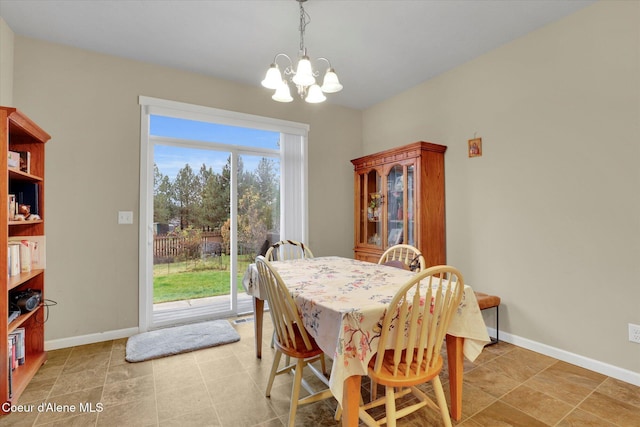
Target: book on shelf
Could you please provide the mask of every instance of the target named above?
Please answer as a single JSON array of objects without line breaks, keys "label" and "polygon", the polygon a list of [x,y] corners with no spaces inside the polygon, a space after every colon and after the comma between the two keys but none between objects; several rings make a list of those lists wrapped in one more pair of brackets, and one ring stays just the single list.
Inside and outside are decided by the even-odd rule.
[{"label": "book on shelf", "polygon": [[17,347],[16,335],[12,333],[8,336],[9,351],[8,356],[9,354],[10,363],[9,367],[10,365],[11,370],[15,370],[18,366],[18,363],[16,355]]},{"label": "book on shelf", "polygon": [[[12,365],[12,361],[8,356],[7,360],[8,366],[7,364],[8,370],[8,394],[9,398],[13,397],[13,384],[12,382],[13,378]],[[11,339],[9,339],[8,342],[8,355],[11,355]]]},{"label": "book on shelf", "polygon": [[13,221],[17,212],[17,207],[16,198],[15,194],[9,194],[8,197],[8,219],[9,221]]},{"label": "book on shelf", "polygon": [[21,239],[20,242],[20,269],[21,273],[30,273],[32,269],[32,259],[31,261],[32,244],[30,240]]},{"label": "book on shelf", "polygon": [[15,241],[9,243],[8,248],[8,260],[9,276],[13,277],[19,275],[21,270],[20,267],[20,243]]},{"label": "book on shelf", "polygon": [[[19,245],[19,259],[20,271],[25,272],[31,271],[33,269],[46,269],[46,236],[42,235],[36,235],[34,236],[10,236],[8,239],[10,247],[17,243]],[[10,257],[16,249],[10,249]],[[22,263],[28,263],[28,266],[24,265]],[[13,256],[11,262],[14,263]],[[25,252],[23,256],[23,251]]]},{"label": "book on shelf", "polygon": [[16,366],[24,365],[26,357],[25,346],[25,337],[26,331],[24,327],[19,327],[14,330],[10,335],[15,337],[14,344],[15,342],[15,352]]}]

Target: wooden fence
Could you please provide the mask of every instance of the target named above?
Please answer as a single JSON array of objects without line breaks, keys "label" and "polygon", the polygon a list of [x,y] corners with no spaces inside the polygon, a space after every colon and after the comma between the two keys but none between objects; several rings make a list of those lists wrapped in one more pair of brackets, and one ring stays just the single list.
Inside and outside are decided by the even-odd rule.
[{"label": "wooden fence", "polygon": [[[186,247],[189,243],[188,238],[177,236],[155,235],[153,250],[154,259],[178,258],[182,255]],[[202,254],[219,255],[223,252],[222,237],[218,230],[213,232],[203,232],[201,235],[200,249]]]}]

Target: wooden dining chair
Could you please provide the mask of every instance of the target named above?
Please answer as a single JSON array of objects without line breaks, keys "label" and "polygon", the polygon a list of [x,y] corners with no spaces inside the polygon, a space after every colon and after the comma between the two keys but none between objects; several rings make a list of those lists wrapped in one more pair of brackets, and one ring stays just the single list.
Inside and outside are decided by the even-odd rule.
[{"label": "wooden dining chair", "polygon": [[[270,397],[271,389],[276,376],[284,373],[293,372],[294,378],[290,400],[289,427],[294,427],[297,406],[306,404],[332,397],[326,373],[324,354],[312,337],[308,335],[300,317],[297,307],[289,291],[278,274],[264,257],[258,255],[256,262],[260,280],[265,289],[270,309],[269,310],[275,330],[274,341],[276,352],[273,362],[266,390],[266,396]],[[313,390],[303,377],[303,372],[305,367],[315,374],[328,388],[319,391]],[[297,360],[291,364],[287,363],[281,369],[279,366],[282,354]],[[299,398],[301,385],[311,394],[303,398]],[[320,360],[322,373],[311,363]]]},{"label": "wooden dining chair", "polygon": [[273,244],[267,251],[264,257],[269,261],[289,260],[307,258],[313,258],[313,254],[311,250],[301,242],[293,240],[283,240]]},{"label": "wooden dining chair", "polygon": [[[441,349],[451,318],[457,310],[464,292],[464,279],[458,270],[450,266],[433,266],[417,274],[402,286],[391,301],[382,321],[381,333],[377,346],[377,352],[368,365],[368,374],[372,381],[385,386],[385,396],[359,407],[359,417],[367,426],[379,426],[386,423],[390,427],[396,427],[396,420],[426,406],[439,411],[446,426],[452,426],[441,381],[439,375],[443,366]],[[396,411],[395,400],[411,392],[419,401]],[[436,403],[415,386],[431,381],[436,397]],[[384,404],[386,414],[382,419],[376,420],[366,411]]]},{"label": "wooden dining chair", "polygon": [[382,254],[377,264],[385,264],[404,268],[415,272],[419,272],[426,269],[426,260],[420,251],[415,246],[403,244],[399,244],[390,247]]},{"label": "wooden dining chair", "polygon": [[[282,240],[275,243],[266,251],[265,257],[268,262],[273,261],[290,260],[306,258],[312,258],[314,257],[312,252],[304,243],[293,240]],[[271,348],[274,348],[275,334],[271,342]],[[289,364],[289,359],[287,356],[286,363]]]}]

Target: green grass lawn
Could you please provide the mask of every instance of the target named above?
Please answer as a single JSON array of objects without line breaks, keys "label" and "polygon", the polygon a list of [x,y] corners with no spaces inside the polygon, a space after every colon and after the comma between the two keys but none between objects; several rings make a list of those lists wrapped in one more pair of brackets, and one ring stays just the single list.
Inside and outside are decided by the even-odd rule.
[{"label": "green grass lawn", "polygon": [[[230,282],[229,257],[224,255],[222,257],[201,261],[203,260],[158,264],[154,265],[153,275],[154,289],[154,303],[226,295],[230,294]],[[238,263],[238,282],[237,287],[239,292],[245,292],[241,282],[247,266],[253,260],[242,256]]]}]

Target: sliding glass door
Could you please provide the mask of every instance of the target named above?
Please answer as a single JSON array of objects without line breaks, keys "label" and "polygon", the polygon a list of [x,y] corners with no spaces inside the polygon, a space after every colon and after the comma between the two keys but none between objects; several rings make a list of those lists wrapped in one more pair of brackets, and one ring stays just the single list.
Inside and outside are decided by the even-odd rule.
[{"label": "sliding glass door", "polygon": [[[276,125],[246,120],[231,120],[227,117],[147,106],[142,115],[140,257],[141,261],[140,324],[143,330],[206,319],[226,317],[253,311],[253,301],[244,291],[242,279],[248,265],[272,243],[284,237],[306,240],[306,129],[284,126],[285,133],[272,130]],[[207,108],[144,98],[151,101],[210,112]],[[282,180],[282,168],[291,179]],[[282,233],[282,224],[288,224]]]}]

